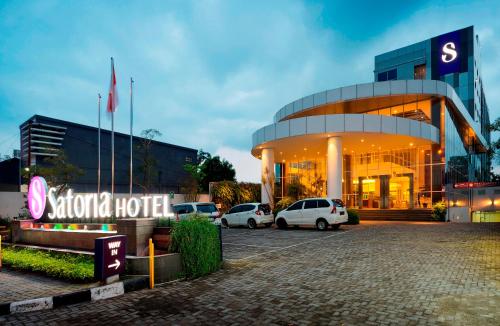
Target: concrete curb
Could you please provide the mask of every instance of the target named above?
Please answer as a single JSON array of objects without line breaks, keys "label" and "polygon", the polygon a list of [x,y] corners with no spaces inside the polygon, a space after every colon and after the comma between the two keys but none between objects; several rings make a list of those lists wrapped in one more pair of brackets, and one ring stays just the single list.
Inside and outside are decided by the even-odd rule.
[{"label": "concrete curb", "polygon": [[125,293],[143,289],[148,287],[149,283],[148,277],[138,277],[136,278],[126,279],[122,281],[103,286],[91,288],[88,289],[56,296],[39,298],[0,304],[0,315],[6,315],[10,314],[34,311],[52,309],[68,305],[86,302],[92,302],[115,297],[122,295]]}]

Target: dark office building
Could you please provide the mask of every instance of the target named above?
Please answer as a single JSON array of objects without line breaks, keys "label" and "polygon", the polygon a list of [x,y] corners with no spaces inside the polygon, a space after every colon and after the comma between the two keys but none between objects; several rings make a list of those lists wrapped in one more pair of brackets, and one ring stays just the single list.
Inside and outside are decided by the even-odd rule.
[{"label": "dark office building", "polygon": [[[36,165],[43,166],[47,164],[46,159],[57,155],[62,151],[67,156],[67,161],[83,170],[83,175],[77,178],[70,186],[76,192],[97,192],[98,175],[98,128],[92,127],[38,115],[34,115],[20,126],[20,130],[22,169]],[[188,175],[184,169],[184,164],[195,162],[197,157],[197,150],[184,147],[156,141],[152,141],[150,149],[151,156],[156,163],[149,186],[149,192],[153,193],[180,192],[183,182]],[[130,135],[115,132],[115,193],[129,193],[130,141]],[[111,191],[111,131],[101,129],[101,191]],[[141,137],[133,137],[134,193],[143,193],[143,167],[144,152],[141,147],[144,141]]]}]

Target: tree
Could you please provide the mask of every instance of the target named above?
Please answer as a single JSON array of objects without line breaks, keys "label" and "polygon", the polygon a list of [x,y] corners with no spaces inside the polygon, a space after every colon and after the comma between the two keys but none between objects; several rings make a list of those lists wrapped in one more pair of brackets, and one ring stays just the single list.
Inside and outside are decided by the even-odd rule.
[{"label": "tree", "polygon": [[[496,163],[500,164],[500,138],[496,138],[498,139],[491,141],[491,146],[488,152],[489,157],[494,161],[496,161]],[[491,124],[489,126],[489,130],[494,133],[496,132],[500,132],[500,117],[499,117]],[[496,180],[500,179],[500,176],[497,175],[493,172],[491,172],[493,181],[494,180]]]},{"label": "tree", "polygon": [[60,194],[67,190],[72,182],[84,174],[84,171],[80,168],[70,163],[64,151],[59,149],[54,151],[55,156],[51,156],[43,160],[44,165],[36,165],[28,168],[23,171],[23,177],[28,180],[33,176],[43,176],[49,187],[57,187],[57,194]]},{"label": "tree", "polygon": [[154,178],[155,178],[158,173],[157,168],[157,161],[156,157],[152,154],[152,145],[155,138],[162,136],[161,132],[155,129],[146,129],[141,132],[141,140],[137,147],[140,163],[138,169],[140,173],[140,176],[138,176],[136,184],[137,184],[143,189],[144,193],[150,193]]},{"label": "tree", "polygon": [[199,150],[197,159],[197,163],[184,165],[184,169],[197,181],[199,190],[201,192],[207,192],[209,189],[209,182],[226,181],[236,181],[235,178],[236,173],[233,166],[228,161],[217,156],[212,157],[210,153]]}]

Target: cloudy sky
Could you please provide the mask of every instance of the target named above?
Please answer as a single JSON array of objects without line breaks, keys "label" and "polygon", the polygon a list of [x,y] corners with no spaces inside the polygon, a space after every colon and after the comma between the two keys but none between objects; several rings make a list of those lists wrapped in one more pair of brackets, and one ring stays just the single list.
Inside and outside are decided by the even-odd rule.
[{"label": "cloudy sky", "polygon": [[492,118],[500,116],[500,1],[342,1],[252,1],[60,1],[44,0],[40,1],[0,1],[0,154],[11,154],[13,149],[19,147],[18,125],[33,115],[40,114],[90,125],[97,126],[97,93],[106,94],[109,84],[110,56],[114,57],[121,103],[116,118],[116,129],[125,133],[128,129],[128,80],[132,75],[135,80],[135,132],[154,127],[162,132],[162,141],[204,150],[223,156],[236,166],[238,180],[259,181],[259,162],[250,155],[251,135],[259,127],[271,123],[273,114],[283,105],[310,93],[345,85],[373,81],[373,55],[474,24],[481,41],[483,79]]}]

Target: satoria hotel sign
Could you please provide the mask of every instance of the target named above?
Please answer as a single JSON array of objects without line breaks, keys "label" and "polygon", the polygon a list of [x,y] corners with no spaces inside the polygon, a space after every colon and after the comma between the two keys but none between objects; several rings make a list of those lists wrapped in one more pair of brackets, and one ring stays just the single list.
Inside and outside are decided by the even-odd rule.
[{"label": "satoria hotel sign", "polygon": [[57,196],[57,188],[49,187],[43,177],[37,177],[32,178],[29,186],[28,197],[28,205],[30,213],[34,219],[40,219],[43,215],[48,202],[49,208],[48,216],[50,219],[77,218],[105,218],[114,216],[118,218],[128,217],[133,218],[142,216],[147,217],[168,217],[174,215],[170,212],[169,195],[147,195],[139,197],[115,198],[108,192],[84,194],[74,194],[73,190],[69,189],[64,195]]}]

